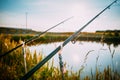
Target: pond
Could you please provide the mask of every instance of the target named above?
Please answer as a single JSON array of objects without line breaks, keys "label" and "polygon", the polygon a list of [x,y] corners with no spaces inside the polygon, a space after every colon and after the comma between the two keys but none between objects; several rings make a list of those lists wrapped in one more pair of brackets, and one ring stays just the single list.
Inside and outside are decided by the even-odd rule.
[{"label": "pond", "polygon": [[[75,72],[79,71],[82,67],[83,69],[82,71],[83,75],[82,73],[83,77],[85,75],[90,75],[91,73],[91,69],[94,74],[96,71],[96,66],[100,72],[104,71],[104,70],[108,65],[112,70],[116,71],[115,70],[120,73],[120,45],[116,46],[112,45],[114,44],[109,45],[105,43],[103,44],[104,43],[91,42],[87,42],[81,41],[83,42],[78,41],[74,44],[71,42],[68,43],[62,50],[62,60],[65,64],[66,62],[66,68],[67,70],[71,70]],[[55,48],[61,44],[63,43],[61,42],[55,42],[57,43],[42,44],[34,46],[29,46],[30,51],[32,54],[36,50],[37,55],[39,55],[39,53],[41,53],[46,56],[52,52]],[[53,57],[54,61],[54,66],[59,67],[59,61],[58,54],[57,54]]]}]

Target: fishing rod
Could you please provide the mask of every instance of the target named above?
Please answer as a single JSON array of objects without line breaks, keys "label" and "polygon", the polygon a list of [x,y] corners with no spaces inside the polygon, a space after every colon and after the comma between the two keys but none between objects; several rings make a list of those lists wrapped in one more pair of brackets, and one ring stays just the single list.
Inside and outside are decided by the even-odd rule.
[{"label": "fishing rod", "polygon": [[71,18],[68,18],[61,22],[50,28],[39,34],[28,40],[27,40],[23,43],[19,45],[14,48],[3,54],[0,54],[0,58],[10,53],[23,45],[27,43],[31,42],[35,40],[39,37],[44,34],[50,30],[54,28],[67,21],[72,18],[74,17],[69,17]]},{"label": "fishing rod", "polygon": [[101,14],[106,10],[110,8],[110,6],[111,6],[118,1],[116,0],[113,2],[104,9],[94,17],[87,23],[81,28],[72,35],[66,39],[63,43],[64,44],[62,44],[59,46],[47,56],[40,62],[34,67],[26,74],[22,77],[22,80],[26,80],[27,79],[35,72],[40,68],[50,59],[61,49],[63,48],[61,47],[63,47],[74,38],[87,26]]}]

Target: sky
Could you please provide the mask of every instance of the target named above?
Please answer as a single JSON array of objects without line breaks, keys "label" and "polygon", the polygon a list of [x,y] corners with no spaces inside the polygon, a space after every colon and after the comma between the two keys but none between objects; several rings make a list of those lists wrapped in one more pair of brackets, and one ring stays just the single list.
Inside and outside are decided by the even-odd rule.
[{"label": "sky", "polygon": [[[72,16],[74,17],[68,21],[67,21],[55,28],[49,31],[54,32],[72,32],[76,31],[82,27],[83,26],[96,15],[107,6],[115,0],[0,0],[0,26],[5,27],[26,28],[26,15],[27,17],[27,28],[32,29],[38,31],[44,31],[49,28]],[[116,3],[108,9],[101,15],[83,30],[84,31],[89,32],[93,32],[97,30],[120,30],[120,0],[117,1],[119,2]]]}]

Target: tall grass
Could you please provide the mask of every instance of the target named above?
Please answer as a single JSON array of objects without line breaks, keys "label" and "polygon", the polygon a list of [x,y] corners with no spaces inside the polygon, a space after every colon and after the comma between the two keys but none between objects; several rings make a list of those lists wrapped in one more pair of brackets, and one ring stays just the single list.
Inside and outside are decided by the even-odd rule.
[{"label": "tall grass", "polygon": [[[23,76],[25,75],[24,58],[24,56],[22,52],[22,48],[20,48],[7,55],[1,58],[0,59],[0,80],[18,80]],[[86,76],[83,78],[81,78],[82,71],[86,68],[84,68],[86,66],[83,66],[83,67],[82,66],[78,72],[73,72],[71,68],[71,70],[67,70],[65,74],[64,72],[64,76],[65,80],[94,80],[92,79],[101,80],[120,80],[120,74],[116,71],[114,71],[113,75],[112,72],[110,66],[106,67],[103,72],[101,72],[98,70],[96,70],[96,74],[93,73],[91,68],[91,75]],[[59,67],[55,67],[54,64],[54,60],[53,58],[51,62],[48,62],[42,67],[33,74],[29,79],[30,80],[62,80],[61,71],[60,73]],[[13,48],[19,44],[20,44],[21,41],[20,40],[17,42],[13,40],[11,40],[11,36],[9,35],[6,36],[2,34],[0,36],[0,54],[4,54],[7,51]],[[31,70],[35,65],[41,61],[44,57],[42,53],[39,53],[39,55],[37,55],[36,50],[32,56],[32,54],[28,48],[26,48],[26,62],[27,71]],[[86,54],[86,58],[87,60],[87,55],[89,54],[94,50],[90,51]],[[113,78],[111,78],[111,76],[112,74],[113,76]]]}]

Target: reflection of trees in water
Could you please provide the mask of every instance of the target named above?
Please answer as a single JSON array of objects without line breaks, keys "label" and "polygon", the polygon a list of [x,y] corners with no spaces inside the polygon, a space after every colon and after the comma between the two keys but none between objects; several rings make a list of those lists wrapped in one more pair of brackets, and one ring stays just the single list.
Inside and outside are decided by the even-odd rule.
[{"label": "reflection of trees in water", "polygon": [[117,42],[112,43],[110,42],[105,42],[108,46],[113,45],[115,48],[119,46],[117,45],[120,45],[120,41],[119,43]]}]

